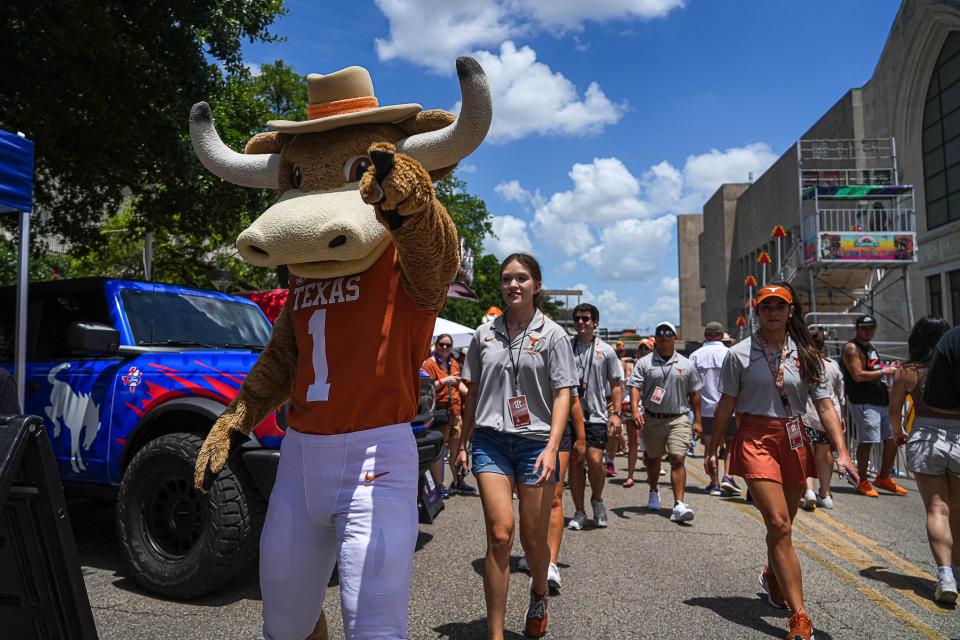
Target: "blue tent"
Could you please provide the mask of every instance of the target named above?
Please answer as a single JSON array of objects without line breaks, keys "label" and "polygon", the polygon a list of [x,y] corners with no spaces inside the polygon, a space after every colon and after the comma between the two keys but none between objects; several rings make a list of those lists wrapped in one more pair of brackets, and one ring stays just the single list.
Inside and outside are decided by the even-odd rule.
[{"label": "blue tent", "polygon": [[20,222],[17,311],[16,320],[16,336],[15,375],[20,406],[24,406],[27,315],[27,304],[29,241],[29,215],[32,210],[32,196],[34,157],[34,143],[23,136],[0,130],[0,213],[19,212]]}]

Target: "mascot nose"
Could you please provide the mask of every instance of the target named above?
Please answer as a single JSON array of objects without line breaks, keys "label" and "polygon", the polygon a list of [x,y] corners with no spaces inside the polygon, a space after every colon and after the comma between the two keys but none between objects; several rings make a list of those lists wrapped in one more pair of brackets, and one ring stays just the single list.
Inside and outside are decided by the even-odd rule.
[{"label": "mascot nose", "polygon": [[240,236],[237,241],[237,246],[241,251],[266,260],[270,259],[270,252],[267,248],[267,241],[259,231],[247,228]]},{"label": "mascot nose", "polygon": [[334,248],[346,244],[347,240],[346,236],[342,235],[338,235],[330,241],[328,245],[329,248]]}]

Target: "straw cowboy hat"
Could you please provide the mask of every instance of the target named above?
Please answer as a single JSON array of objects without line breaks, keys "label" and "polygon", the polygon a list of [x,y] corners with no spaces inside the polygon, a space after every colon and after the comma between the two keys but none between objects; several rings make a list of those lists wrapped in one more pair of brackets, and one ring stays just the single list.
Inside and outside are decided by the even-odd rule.
[{"label": "straw cowboy hat", "polygon": [[397,123],[417,114],[423,108],[418,104],[408,104],[381,106],[375,96],[372,81],[369,73],[364,67],[352,66],[330,74],[308,74],[307,79],[308,101],[306,121],[272,120],[267,122],[267,126],[276,131],[294,134],[323,132],[347,125]]}]

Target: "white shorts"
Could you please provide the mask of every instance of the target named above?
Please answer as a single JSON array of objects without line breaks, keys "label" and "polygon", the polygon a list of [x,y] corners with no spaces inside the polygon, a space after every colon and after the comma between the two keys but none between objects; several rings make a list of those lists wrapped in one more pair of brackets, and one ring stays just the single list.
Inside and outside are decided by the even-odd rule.
[{"label": "white shorts", "polygon": [[312,632],[321,612],[328,581],[335,563],[339,562],[341,605],[346,640],[372,639],[407,639],[408,602],[414,550],[418,533],[417,505],[418,457],[414,436],[408,423],[352,433],[325,436],[303,434],[289,428],[282,442],[279,466],[260,543],[260,582],[263,606],[263,636],[268,640],[302,640]]}]

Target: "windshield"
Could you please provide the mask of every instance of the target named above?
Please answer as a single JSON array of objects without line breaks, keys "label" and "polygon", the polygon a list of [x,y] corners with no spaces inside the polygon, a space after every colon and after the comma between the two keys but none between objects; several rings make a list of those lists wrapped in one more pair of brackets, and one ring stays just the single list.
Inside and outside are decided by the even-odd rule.
[{"label": "windshield", "polygon": [[135,344],[149,346],[198,346],[212,348],[239,347],[263,348],[270,339],[272,328],[257,306],[242,303],[196,295],[157,291],[143,291],[127,289],[121,292]]}]

